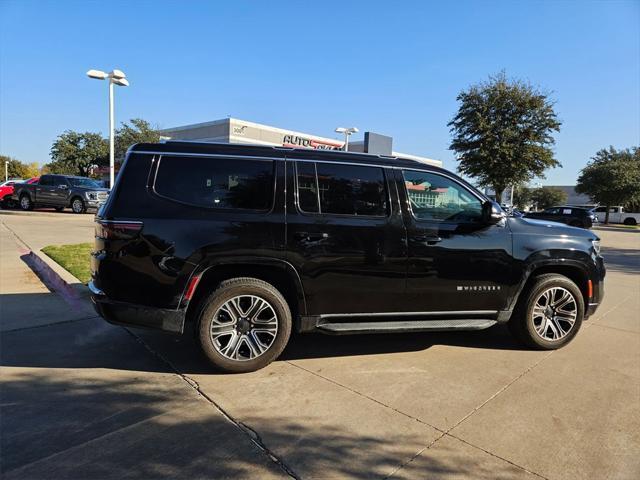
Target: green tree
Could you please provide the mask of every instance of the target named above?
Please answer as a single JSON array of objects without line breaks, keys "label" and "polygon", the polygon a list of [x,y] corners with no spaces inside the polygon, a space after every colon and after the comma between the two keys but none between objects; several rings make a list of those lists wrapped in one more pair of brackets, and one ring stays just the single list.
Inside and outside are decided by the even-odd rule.
[{"label": "green tree", "polygon": [[554,104],[547,95],[529,84],[516,80],[509,80],[503,72],[460,93],[457,97],[459,104],[458,112],[448,124],[453,137],[450,149],[456,152],[459,163],[458,171],[476,179],[481,186],[492,188],[496,193],[496,199],[500,204],[502,193],[508,186],[526,183],[535,177],[542,177],[545,170],[552,167],[560,166],[551,149],[554,143],[553,132],[559,132],[561,124],[554,110]]},{"label": "green tree", "polygon": [[636,204],[640,201],[640,147],[634,147],[630,149],[617,150],[611,145],[609,148],[598,151],[588,164],[581,172],[577,180],[576,191],[589,195],[592,200],[606,207],[605,224],[609,221],[609,206]]},{"label": "green tree", "polygon": [[524,185],[516,185],[514,188],[514,205],[521,210],[523,210],[528,207],[531,203],[532,199],[532,189]]},{"label": "green tree", "polygon": [[91,165],[107,165],[109,149],[108,143],[99,133],[89,132],[84,133],[67,130],[57,138],[52,147],[50,153],[52,162],[46,166],[53,173],[58,173],[75,175],[88,176]]},{"label": "green tree", "polygon": [[8,162],[7,169],[9,179],[10,178],[16,178],[27,179],[39,175],[39,167],[37,163],[33,162],[28,164],[20,161],[12,157],[0,155],[0,166],[4,169],[5,162]]},{"label": "green tree", "polygon": [[557,205],[563,204],[567,201],[568,195],[563,190],[553,187],[541,187],[532,191],[531,195],[531,199],[536,205],[537,209],[545,209]]},{"label": "green tree", "polygon": [[116,130],[115,141],[115,161],[122,162],[129,147],[137,143],[157,143],[160,139],[160,134],[157,128],[152,127],[150,123],[142,119],[135,118],[126,123],[122,123],[120,128]]}]

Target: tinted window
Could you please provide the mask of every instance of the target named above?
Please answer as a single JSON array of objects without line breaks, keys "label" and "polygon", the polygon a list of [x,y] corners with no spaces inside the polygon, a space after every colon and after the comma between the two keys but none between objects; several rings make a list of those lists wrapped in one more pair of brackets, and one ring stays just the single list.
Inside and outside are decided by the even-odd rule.
[{"label": "tinted window", "polygon": [[39,185],[48,186],[52,186],[54,183],[54,179],[52,176],[46,175],[40,178]]},{"label": "tinted window", "polygon": [[180,202],[198,206],[217,209],[235,209],[268,210],[272,203],[274,161],[230,159],[199,157],[162,156],[159,164],[154,185],[155,192],[160,195]]},{"label": "tinted window", "polygon": [[319,199],[315,163],[303,162],[296,162],[298,191],[298,201],[301,210],[306,212],[317,213],[319,212]]},{"label": "tinted window", "polygon": [[96,181],[92,179],[83,177],[69,177],[68,179],[70,183],[74,186],[78,187],[93,188],[100,188],[100,184]]},{"label": "tinted window", "polygon": [[426,172],[414,171],[403,171],[406,189],[413,214],[416,218],[428,220],[462,222],[475,222],[481,220],[482,212],[482,202],[468,190],[461,185],[446,177]]},{"label": "tinted window", "polygon": [[317,181],[320,200],[320,213],[327,214],[361,215],[374,216],[384,216],[387,211],[387,198],[383,168],[323,163],[316,163]]},{"label": "tinted window", "polygon": [[52,177],[54,178],[53,183],[54,186],[67,185],[68,185],[68,183],[65,177],[59,176],[55,176],[57,177]]}]

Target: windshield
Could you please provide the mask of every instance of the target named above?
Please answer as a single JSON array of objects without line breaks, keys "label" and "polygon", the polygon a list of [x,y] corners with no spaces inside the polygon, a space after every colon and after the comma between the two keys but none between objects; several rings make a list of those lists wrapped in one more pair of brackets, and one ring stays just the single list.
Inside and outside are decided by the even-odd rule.
[{"label": "windshield", "polygon": [[68,181],[72,184],[72,186],[78,187],[95,188],[101,188],[99,184],[95,181],[91,179],[87,178],[79,177],[68,177]]}]

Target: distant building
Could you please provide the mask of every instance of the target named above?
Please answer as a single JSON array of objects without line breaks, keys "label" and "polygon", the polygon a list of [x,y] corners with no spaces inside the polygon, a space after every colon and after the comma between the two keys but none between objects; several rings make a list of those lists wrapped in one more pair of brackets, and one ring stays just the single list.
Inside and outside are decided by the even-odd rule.
[{"label": "distant building", "polygon": [[[178,140],[265,145],[331,150],[341,150],[345,146],[343,141],[301,132],[283,129],[253,122],[246,121],[234,118],[225,118],[220,120],[165,129],[160,132],[163,139],[168,140]],[[442,166],[442,161],[421,156],[393,151],[392,146],[393,141],[392,137],[365,131],[364,140],[349,141],[349,151],[401,157],[411,159],[431,165]]]},{"label": "distant building", "polygon": [[591,200],[589,196],[582,194],[577,193],[575,190],[575,186],[563,186],[549,185],[548,188],[555,188],[564,191],[567,195],[567,201],[565,202],[567,205],[584,206],[592,206],[596,204]]}]

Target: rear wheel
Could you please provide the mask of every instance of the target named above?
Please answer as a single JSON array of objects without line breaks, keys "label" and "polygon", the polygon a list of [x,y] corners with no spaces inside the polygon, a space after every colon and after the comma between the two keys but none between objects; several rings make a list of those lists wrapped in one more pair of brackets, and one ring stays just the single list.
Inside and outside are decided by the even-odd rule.
[{"label": "rear wheel", "polygon": [[20,198],[20,205],[21,209],[26,211],[34,209],[33,208],[33,204],[29,195],[25,194],[23,194]]},{"label": "rear wheel", "polygon": [[84,213],[86,212],[86,207],[84,202],[81,198],[77,197],[76,197],[72,200],[71,205],[72,211],[77,214]]},{"label": "rear wheel", "polygon": [[204,353],[217,370],[232,373],[249,372],[265,367],[280,355],[289,340],[292,322],[289,306],[279,291],[267,282],[253,278],[242,277],[223,281],[218,287],[201,305],[199,315],[198,339]]},{"label": "rear wheel", "polygon": [[626,225],[637,225],[637,222],[635,218],[629,217],[627,218],[625,218],[623,223]]},{"label": "rear wheel", "polygon": [[570,222],[569,225],[575,227],[583,227],[583,225],[580,221],[574,220]]},{"label": "rear wheel", "polygon": [[509,323],[510,330],[516,338],[525,344],[533,348],[547,350],[557,349],[569,343],[577,333],[580,328],[584,314],[584,303],[581,291],[570,279],[558,274],[545,274],[536,278],[528,291],[524,292]]}]

